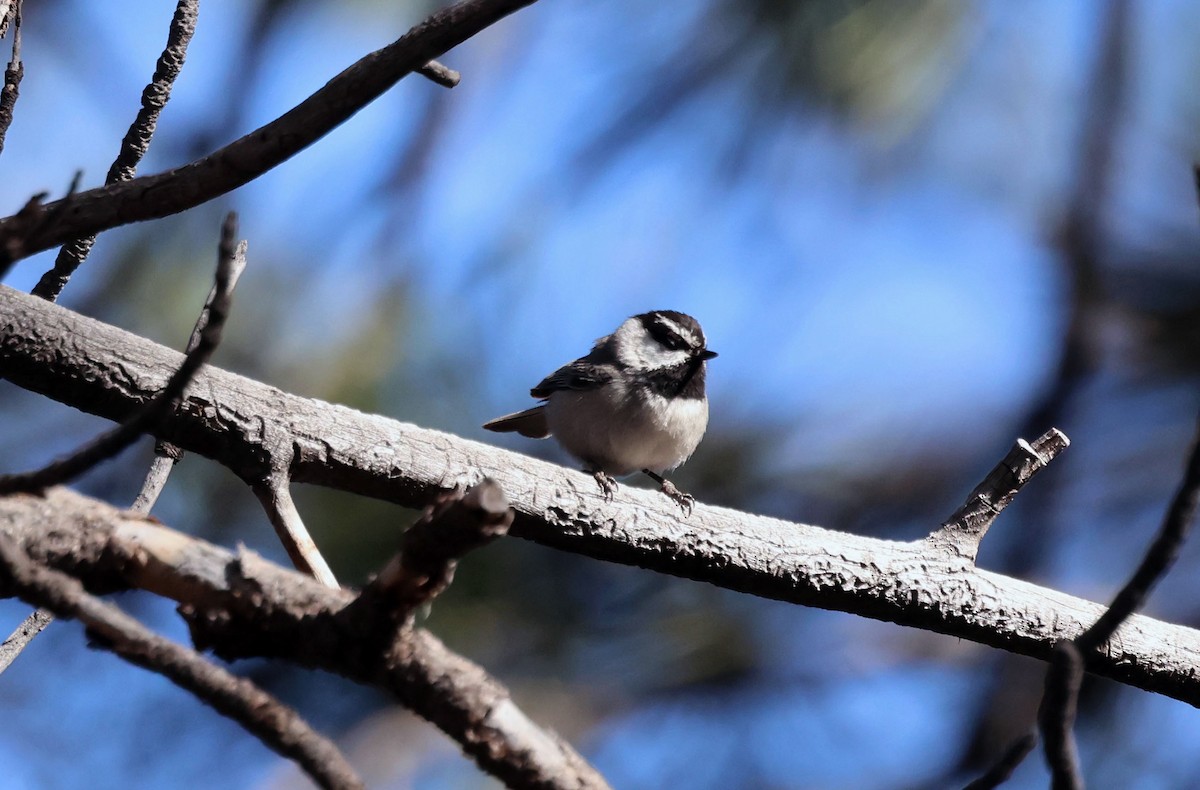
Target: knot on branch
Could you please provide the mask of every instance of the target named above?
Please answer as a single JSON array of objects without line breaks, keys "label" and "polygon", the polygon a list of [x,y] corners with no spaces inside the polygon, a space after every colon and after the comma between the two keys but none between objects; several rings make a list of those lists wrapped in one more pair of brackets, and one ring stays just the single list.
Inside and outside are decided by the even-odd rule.
[{"label": "knot on branch", "polygon": [[403,536],[400,551],[368,585],[345,612],[352,620],[377,635],[387,633],[390,642],[396,631],[411,625],[415,612],[445,590],[451,583],[458,560],[468,552],[482,546],[507,533],[514,515],[500,485],[492,479],[485,479],[465,492],[459,488],[440,494]]}]

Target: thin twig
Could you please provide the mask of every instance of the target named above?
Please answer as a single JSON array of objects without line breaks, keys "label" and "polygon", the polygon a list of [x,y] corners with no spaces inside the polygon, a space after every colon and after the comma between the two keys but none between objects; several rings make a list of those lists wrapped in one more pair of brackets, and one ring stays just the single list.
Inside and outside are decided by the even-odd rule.
[{"label": "thin twig", "polygon": [[130,508],[134,513],[149,514],[165,486],[174,465],[181,459],[182,451],[169,442],[157,441],[155,445],[155,454],[141,488]]},{"label": "thin twig", "polygon": [[1076,790],[1083,787],[1072,728],[1086,661],[1112,637],[1120,626],[1141,607],[1157,582],[1165,576],[1177,557],[1192,524],[1200,497],[1200,420],[1181,483],[1175,494],[1159,531],[1135,572],[1096,622],[1073,640],[1059,643],[1046,678],[1044,695],[1039,719],[1042,728],[1046,758],[1054,777],[1054,790]]},{"label": "thin twig", "polygon": [[4,277],[15,262],[26,255],[25,245],[28,238],[37,236],[51,226],[71,208],[82,178],[82,170],[76,170],[65,197],[48,206],[43,203],[49,193],[44,191],[34,194],[11,219],[12,225],[11,232],[0,235],[0,278]]},{"label": "thin twig", "polygon": [[27,646],[53,619],[53,614],[47,610],[38,608],[25,619],[0,646],[0,673],[4,672],[15,660]]},{"label": "thin twig", "polygon": [[252,485],[252,491],[259,500],[294,566],[299,570],[314,578],[326,586],[337,589],[340,585],[306,528],[290,493],[290,480],[285,470],[281,470]]},{"label": "thin twig", "polygon": [[449,68],[434,59],[422,66],[415,71],[436,84],[440,85],[447,88],[453,88],[457,86],[461,80],[461,75],[458,71]]},{"label": "thin twig", "polygon": [[1074,641],[1085,657],[1105,644],[1128,617],[1140,609],[1153,588],[1166,574],[1177,558],[1193,522],[1200,496],[1200,424],[1198,426],[1182,481],[1172,500],[1160,529],[1133,575],[1117,594],[1108,608],[1097,621]]},{"label": "thin twig", "polygon": [[13,119],[15,104],[19,95],[19,86],[24,74],[24,67],[21,57],[21,17],[23,0],[12,0],[5,13],[0,15],[0,37],[5,27],[10,28],[13,36],[10,60],[4,72],[3,86],[0,90],[0,153],[3,152],[6,135]]},{"label": "thin twig", "polygon": [[[182,459],[183,450],[170,442],[158,441],[155,445],[155,457],[139,492],[131,508],[134,512],[149,513],[165,485],[174,465]],[[221,293],[215,283],[194,326],[185,349],[186,354],[192,354],[200,343],[203,331],[210,321],[214,302]],[[241,240],[235,250],[227,288],[231,295],[246,267],[247,241]]]},{"label": "thin twig", "polygon": [[951,549],[959,555],[974,561],[981,541],[995,519],[1025,485],[1069,445],[1068,437],[1056,428],[1052,428],[1031,444],[1020,438],[1009,452],[971,493],[963,504],[936,530],[926,539],[930,544]]},{"label": "thin twig", "polygon": [[239,724],[273,750],[297,763],[317,785],[326,788],[364,788],[364,784],[333,743],[312,729],[300,715],[251,683],[203,659],[200,655],[154,633],[121,610],[88,594],[78,580],[58,571],[43,567],[30,560],[11,538],[0,533],[0,572],[4,577],[0,586],[28,601],[53,610],[58,616],[78,619],[87,626],[95,642],[132,663],[162,675]]},{"label": "thin twig", "polygon": [[1072,641],[1064,641],[1056,645],[1046,676],[1042,703],[1038,715],[1046,760],[1051,771],[1053,790],[1083,790],[1083,783],[1073,731],[1077,710],[1077,703],[1084,670],[1083,658],[1077,646]]},{"label": "thin twig", "polygon": [[73,454],[32,472],[0,477],[0,494],[22,491],[36,491],[74,478],[103,461],[116,455],[157,424],[172,408],[196,373],[208,360],[218,345],[231,302],[231,275],[236,259],[237,216],[231,211],[223,224],[216,276],[217,297],[212,301],[209,319],[194,350],[188,355],[159,394],[123,424],[99,437]]},{"label": "thin twig", "polygon": [[1028,733],[1014,741],[995,764],[985,773],[965,786],[964,790],[991,790],[1007,781],[1015,770],[1035,747],[1037,743],[1037,733]]},{"label": "thin twig", "polygon": [[[108,172],[105,183],[110,184],[130,180],[149,146],[156,127],[159,115],[169,99],[172,87],[181,70],[197,21],[199,0],[179,0],[169,30],[167,43],[156,64],[156,68],[150,82],[143,90],[140,109],[122,141],[119,152]],[[71,240],[62,247],[51,270],[45,273],[31,293],[54,302],[78,266],[86,259],[96,240],[96,235],[92,234]]]},{"label": "thin twig", "polygon": [[311,145],[386,91],[400,79],[534,0],[466,0],[438,11],[391,44],[360,59],[287,113],[207,156],[170,171],[92,189],[77,196],[67,220],[31,234],[11,217],[0,220],[0,249],[22,258],[79,236],[93,234],[116,226],[175,214],[230,191],[254,179]]}]

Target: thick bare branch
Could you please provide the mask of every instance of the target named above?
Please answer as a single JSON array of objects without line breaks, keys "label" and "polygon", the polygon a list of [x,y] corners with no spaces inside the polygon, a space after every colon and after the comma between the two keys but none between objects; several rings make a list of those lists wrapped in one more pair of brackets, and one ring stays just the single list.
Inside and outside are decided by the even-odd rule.
[{"label": "thick bare branch", "polygon": [[412,629],[388,651],[376,649],[378,639],[361,624],[378,622],[378,616],[346,611],[355,598],[351,591],[325,587],[309,577],[278,567],[249,552],[232,553],[62,488],[54,488],[40,496],[20,495],[0,498],[0,532],[15,539],[31,559],[81,578],[90,588],[113,589],[136,587],[178,600],[200,648],[211,647],[224,657],[268,656],[330,671],[383,689],[454,738],[482,768],[513,787],[579,790],[606,788],[605,780],[560,737],[535,725],[512,700],[507,690],[478,666],[457,655],[424,629]]},{"label": "thick bare branch", "polygon": [[200,655],[153,633],[123,611],[88,594],[77,579],[33,562],[9,535],[0,534],[0,590],[53,611],[57,616],[81,620],[99,644],[132,663],[162,675],[237,722],[279,754],[294,760],[320,787],[355,790],[364,786],[335,745],[316,732],[296,713],[251,683],[203,659]]},{"label": "thick bare branch", "polygon": [[[903,543],[879,540],[698,504],[686,523],[654,492],[625,487],[615,502],[605,503],[590,476],[469,440],[298,396],[210,366],[201,372],[159,430],[160,437],[219,461],[250,481],[268,473],[263,442],[268,440],[293,447],[292,478],[420,508],[440,491],[492,477],[502,486],[516,515],[510,534],[562,549],[702,581],[761,596],[849,612],[944,633],[1046,660],[1058,641],[1075,638],[1104,612],[1101,605],[982,570],[950,552],[933,551],[926,541]],[[0,285],[0,375],[24,387],[86,411],[120,421],[161,389],[167,372],[179,364],[181,355],[147,340]],[[1200,633],[1135,615],[1089,663],[1091,672],[1200,705]]]},{"label": "thick bare branch", "polygon": [[328,133],[414,70],[534,0],[466,0],[437,12],[389,46],[365,56],[284,115],[206,157],[170,171],[93,189],[76,195],[58,223],[30,229],[12,217],[0,220],[0,272],[7,268],[4,256],[24,257],[83,235],[93,234],[120,225],[167,216],[195,206],[241,186],[293,156]]}]

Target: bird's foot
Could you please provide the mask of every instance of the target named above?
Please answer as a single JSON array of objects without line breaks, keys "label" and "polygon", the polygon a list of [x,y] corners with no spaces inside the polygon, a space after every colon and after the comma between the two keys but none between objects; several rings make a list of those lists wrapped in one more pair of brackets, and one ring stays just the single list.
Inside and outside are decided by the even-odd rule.
[{"label": "bird's foot", "polygon": [[661,491],[679,505],[684,512],[684,516],[690,516],[692,512],[695,501],[695,497],[688,493],[680,491],[674,484],[669,481],[664,479],[661,485]]},{"label": "bird's foot", "polygon": [[614,500],[614,495],[618,488],[618,485],[614,477],[607,473],[602,471],[597,470],[591,472],[600,487],[603,497],[606,502],[610,502]]},{"label": "bird's foot", "polygon": [[653,472],[647,469],[642,471],[660,484],[660,491],[674,501],[684,512],[685,517],[690,516],[694,507],[695,499],[692,495],[681,491],[672,483],[660,475]]}]

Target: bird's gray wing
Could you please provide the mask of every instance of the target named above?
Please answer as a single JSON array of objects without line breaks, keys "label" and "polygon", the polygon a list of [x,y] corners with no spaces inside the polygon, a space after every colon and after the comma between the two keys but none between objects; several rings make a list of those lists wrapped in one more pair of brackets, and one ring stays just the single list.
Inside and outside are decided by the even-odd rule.
[{"label": "bird's gray wing", "polygon": [[552,392],[566,390],[583,391],[599,388],[613,379],[614,370],[610,364],[599,364],[584,357],[560,368],[542,380],[538,385],[531,389],[531,395],[536,398],[548,398]]}]

